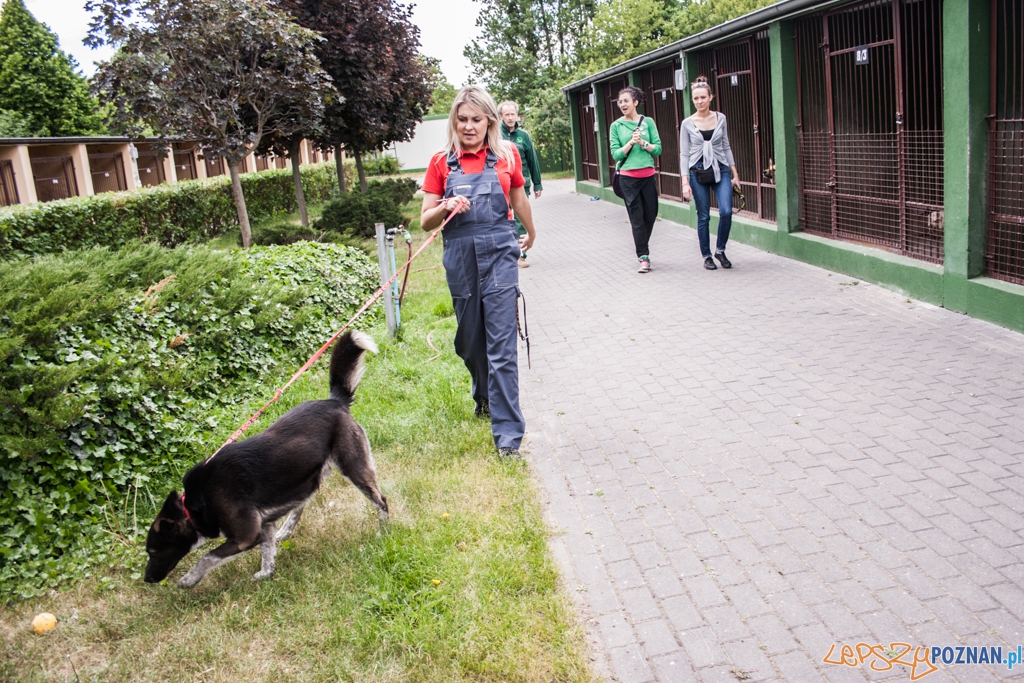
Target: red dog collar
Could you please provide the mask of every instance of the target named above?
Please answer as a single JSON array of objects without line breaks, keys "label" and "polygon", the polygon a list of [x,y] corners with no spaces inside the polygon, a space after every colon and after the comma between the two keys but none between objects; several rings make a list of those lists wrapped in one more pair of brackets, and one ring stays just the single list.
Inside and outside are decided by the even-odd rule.
[{"label": "red dog collar", "polygon": [[194,524],[194,523],[185,504],[185,495],[184,491],[181,495],[181,504],[187,519]]}]

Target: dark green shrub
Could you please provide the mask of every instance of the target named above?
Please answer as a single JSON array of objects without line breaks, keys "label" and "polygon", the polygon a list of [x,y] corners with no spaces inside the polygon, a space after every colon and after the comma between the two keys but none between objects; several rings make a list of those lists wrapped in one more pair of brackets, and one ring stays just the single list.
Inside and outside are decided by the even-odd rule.
[{"label": "dark green shrub", "polygon": [[364,173],[368,176],[373,176],[394,175],[400,172],[401,166],[397,158],[389,155],[378,155],[380,156],[370,157],[363,160],[363,167]]},{"label": "dark green shrub", "polygon": [[[406,185],[389,181],[380,182],[375,181],[368,184],[367,193],[353,191],[327,203],[324,207],[321,217],[313,225],[314,231],[322,233],[334,232],[353,237],[375,238],[375,223],[383,223],[388,227],[396,227],[402,224],[404,219],[401,207],[413,198]],[[397,202],[406,195],[410,198],[403,202]],[[413,192],[415,192],[415,181],[411,181],[413,185]]]},{"label": "dark green shrub", "polygon": [[377,194],[390,198],[393,203],[399,206],[403,206],[411,201],[419,188],[418,182],[411,178],[389,178],[382,180],[375,180],[368,183],[368,193]]},{"label": "dark green shrub", "polygon": [[[38,204],[12,207],[0,210],[0,259],[81,249],[94,246],[119,247],[135,239],[153,240],[164,246],[172,247],[185,243],[203,241],[237,226],[237,214],[231,194],[230,177],[221,176],[211,179],[165,184],[132,192],[110,193]],[[252,222],[296,210],[294,186],[289,168],[241,175],[249,217]],[[302,167],[304,191],[308,203],[322,202],[337,194],[337,179],[334,162]]]},{"label": "dark green shrub", "polygon": [[[197,247],[168,250],[152,244],[133,243],[119,251],[97,249],[0,264],[0,599],[28,596],[116,560],[107,530],[132,540],[145,531],[146,511],[197,461],[209,455],[265,398],[266,389],[289,375],[374,292],[378,271],[365,253],[343,246],[303,242],[288,246],[226,251]],[[125,496],[134,491],[138,496],[140,528],[135,528],[131,513],[119,516]]]},{"label": "dark green shrub", "polygon": [[[321,242],[334,240],[324,240],[322,234],[318,233],[311,227],[305,227],[300,224],[290,220],[279,220],[277,221],[269,221],[252,227],[252,238],[253,244],[262,246],[281,245],[291,244],[300,241],[314,241]],[[242,238],[239,234],[239,245]]]}]

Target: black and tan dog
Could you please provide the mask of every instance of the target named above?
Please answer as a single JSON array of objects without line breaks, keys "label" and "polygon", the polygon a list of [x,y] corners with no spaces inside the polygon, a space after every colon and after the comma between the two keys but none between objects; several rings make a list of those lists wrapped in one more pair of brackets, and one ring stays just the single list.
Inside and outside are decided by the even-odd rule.
[{"label": "black and tan dog", "polygon": [[[351,417],[349,409],[364,370],[363,357],[365,351],[378,351],[372,337],[361,332],[348,332],[333,345],[330,368],[330,396],[327,400],[308,401],[292,409],[259,435],[225,446],[214,458],[194,466],[184,477],[182,495],[171,491],[150,529],[145,546],[150,557],[145,573],[146,582],[161,582],[188,553],[209,539],[224,536],[225,542],[202,557],[178,583],[184,587],[194,587],[211,570],[259,544],[262,556],[261,570],[252,577],[257,580],[270,576],[275,568],[276,541],[286,539],[294,530],[305,506],[333,465],[375,505],[382,523],[387,521],[388,505],[379,488],[370,447],[365,431]],[[274,523],[287,514],[287,518],[278,530]]]}]

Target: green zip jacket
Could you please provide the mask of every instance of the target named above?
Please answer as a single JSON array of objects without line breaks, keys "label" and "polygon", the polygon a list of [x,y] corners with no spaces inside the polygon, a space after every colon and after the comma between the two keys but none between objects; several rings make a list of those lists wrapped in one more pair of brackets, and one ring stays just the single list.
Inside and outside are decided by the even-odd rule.
[{"label": "green zip jacket", "polygon": [[622,117],[611,124],[609,135],[610,148],[613,159],[621,164],[618,170],[633,170],[654,167],[654,161],[653,157],[661,154],[662,146],[659,134],[656,125],[650,117],[644,117],[641,139],[652,144],[648,152],[637,145],[627,152],[622,149],[630,140],[637,124]]},{"label": "green zip jacket", "polygon": [[514,131],[510,131],[504,122],[501,122],[501,131],[503,139],[513,142],[518,149],[523,165],[522,173],[529,186],[532,180],[533,191],[542,191],[541,176],[537,155],[530,135],[518,125]]}]

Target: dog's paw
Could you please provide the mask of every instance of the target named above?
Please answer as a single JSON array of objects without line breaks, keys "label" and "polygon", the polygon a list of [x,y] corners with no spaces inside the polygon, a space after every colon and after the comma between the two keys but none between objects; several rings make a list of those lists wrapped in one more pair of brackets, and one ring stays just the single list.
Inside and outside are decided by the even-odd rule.
[{"label": "dog's paw", "polygon": [[178,581],[178,586],[182,588],[189,589],[193,588],[198,584],[202,577],[200,576],[192,576],[190,571]]},{"label": "dog's paw", "polygon": [[255,581],[260,581],[270,577],[274,573],[274,569],[271,568],[267,570],[263,570],[259,571],[253,575],[252,580]]}]

